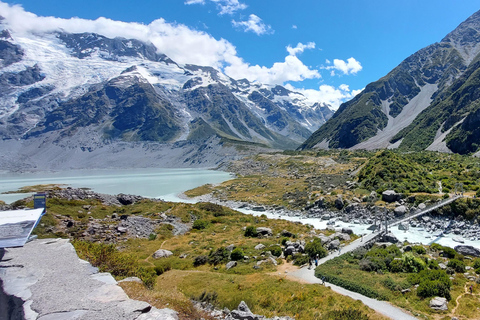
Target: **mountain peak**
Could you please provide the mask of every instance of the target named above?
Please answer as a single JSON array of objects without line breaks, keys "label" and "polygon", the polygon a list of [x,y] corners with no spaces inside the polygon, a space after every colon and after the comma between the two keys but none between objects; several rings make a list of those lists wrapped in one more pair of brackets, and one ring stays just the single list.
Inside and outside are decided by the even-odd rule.
[{"label": "mountain peak", "polygon": [[458,50],[464,59],[468,66],[480,52],[480,10],[479,10],[462,23],[455,29],[442,39],[442,42],[450,43],[453,46]]}]

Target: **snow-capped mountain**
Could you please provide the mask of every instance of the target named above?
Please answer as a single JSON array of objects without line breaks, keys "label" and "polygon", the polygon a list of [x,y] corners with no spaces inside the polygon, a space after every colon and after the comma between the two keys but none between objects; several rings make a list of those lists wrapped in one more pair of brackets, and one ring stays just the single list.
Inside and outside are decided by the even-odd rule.
[{"label": "snow-capped mountain", "polygon": [[[5,23],[0,28],[0,133],[6,152],[0,156],[0,162],[7,168],[18,166],[19,160],[26,168],[54,161],[42,153],[43,149],[54,150],[57,155],[55,162],[78,168],[68,155],[88,159],[89,165],[94,165],[91,153],[100,148],[97,157],[105,153],[103,149],[120,143],[129,148],[157,148],[162,149],[188,145],[193,153],[196,146],[262,146],[282,149],[296,147],[307,138],[333,114],[328,105],[312,104],[301,94],[282,87],[252,83],[247,80],[236,80],[211,67],[178,64],[157,50],[155,46],[135,39],[116,38],[112,39],[93,33],[74,34],[62,32],[14,34]],[[186,166],[199,161],[190,154]],[[151,157],[163,157],[159,152]]]}]

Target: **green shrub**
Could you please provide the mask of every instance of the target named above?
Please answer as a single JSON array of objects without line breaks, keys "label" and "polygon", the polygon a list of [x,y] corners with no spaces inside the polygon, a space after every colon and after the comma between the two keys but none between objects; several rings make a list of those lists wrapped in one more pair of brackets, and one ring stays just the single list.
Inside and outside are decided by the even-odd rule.
[{"label": "green shrub", "polygon": [[412,250],[416,253],[421,255],[426,253],[426,251],[424,247],[420,245],[414,245],[412,248]]},{"label": "green shrub", "polygon": [[465,266],[464,262],[457,259],[452,259],[448,262],[447,267],[453,268],[456,272],[460,273],[464,273],[465,271]]},{"label": "green shrub", "polygon": [[237,261],[243,259],[244,255],[244,254],[243,250],[239,248],[235,248],[231,253],[230,255],[230,259],[234,261]]},{"label": "green shrub", "polygon": [[428,268],[437,270],[438,269],[440,268],[439,265],[438,261],[434,260],[436,259],[432,259],[430,260],[429,260],[427,264]]},{"label": "green shrub", "polygon": [[205,229],[208,225],[208,221],[201,219],[197,219],[199,220],[195,220],[192,227],[193,229],[200,230]]},{"label": "green shrub", "polygon": [[194,258],[193,266],[194,265],[196,267],[206,264],[208,260],[208,257],[205,255],[200,255]]},{"label": "green shrub", "polygon": [[442,247],[442,256],[449,258],[449,259],[454,258],[457,253],[453,248],[447,247]]},{"label": "green shrub", "polygon": [[437,280],[425,280],[427,281],[422,281],[419,285],[417,289],[417,295],[422,298],[425,298],[437,296],[444,297],[448,300],[452,299],[451,298],[450,291],[450,287],[447,286],[444,282]]},{"label": "green shrub", "polygon": [[284,237],[283,239],[282,237],[281,244],[283,246],[285,246],[286,242],[290,240],[288,237]]},{"label": "green shrub", "polygon": [[478,268],[476,268],[475,271],[476,274],[480,274],[480,267]]},{"label": "green shrub", "polygon": [[305,246],[305,252],[309,257],[313,258],[317,256],[318,254],[319,258],[322,258],[328,256],[328,252],[323,246],[320,238],[315,238],[312,242],[308,242]]},{"label": "green shrub", "polygon": [[149,233],[148,240],[151,241],[152,241],[156,239],[157,235],[156,233],[151,233],[150,235]]},{"label": "green shrub", "polygon": [[416,273],[425,269],[426,268],[426,264],[423,260],[419,258],[414,256],[411,252],[404,254],[402,258],[403,260],[404,271],[411,273],[410,272]]},{"label": "green shrub", "polygon": [[244,235],[246,237],[257,237],[258,233],[257,235],[256,227],[252,226],[247,226]]},{"label": "green shrub", "polygon": [[480,258],[476,258],[473,262],[473,268],[476,269],[480,268]]},{"label": "green shrub", "polygon": [[403,272],[404,269],[403,260],[399,259],[395,259],[390,263],[389,268],[390,272],[397,273]]},{"label": "green shrub", "polygon": [[199,203],[198,206],[201,210],[204,210],[211,213],[216,217],[224,216],[227,214],[226,213],[223,206],[216,204],[208,202],[204,202],[206,203]]},{"label": "green shrub", "polygon": [[309,261],[309,257],[308,255],[304,255],[300,253],[295,253],[293,257],[293,264],[297,266],[300,266],[308,263]]},{"label": "green shrub", "polygon": [[275,245],[269,248],[269,249],[273,256],[278,257],[282,254],[282,248],[279,246]]},{"label": "green shrub", "polygon": [[209,263],[215,265],[215,266],[219,264],[227,262],[229,259],[230,253],[226,248],[222,247],[221,247],[214,251],[212,250],[209,255],[208,260]]}]

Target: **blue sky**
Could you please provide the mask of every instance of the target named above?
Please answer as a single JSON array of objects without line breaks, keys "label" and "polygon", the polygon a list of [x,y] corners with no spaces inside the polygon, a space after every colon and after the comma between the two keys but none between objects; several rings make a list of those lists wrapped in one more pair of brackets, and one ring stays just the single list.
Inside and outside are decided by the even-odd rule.
[{"label": "blue sky", "polygon": [[[178,62],[211,65],[221,69],[234,78],[247,78],[254,81],[283,84],[293,88],[306,89],[305,93],[336,105],[348,98],[371,82],[385,75],[404,59],[418,50],[441,39],[472,14],[480,9],[480,2],[468,0],[404,0],[400,1],[378,0],[337,0],[333,1],[311,0],[146,0],[81,0],[23,0],[9,1],[3,0],[3,4],[20,5],[26,11],[41,17],[51,17],[48,21],[57,27],[66,24],[71,27],[71,31],[81,31],[81,25],[93,25],[84,31],[104,31],[107,36],[121,35],[132,36],[127,23],[115,31],[114,21],[142,24],[151,27],[138,37],[150,40],[145,34],[157,33],[152,41],[161,50]],[[109,19],[101,28],[85,20],[96,20],[101,16]],[[52,17],[72,20],[74,16],[84,20],[73,19],[78,22],[75,26],[59,19],[54,22]],[[159,34],[168,34],[164,40]],[[18,14],[14,19],[22,19]]]}]

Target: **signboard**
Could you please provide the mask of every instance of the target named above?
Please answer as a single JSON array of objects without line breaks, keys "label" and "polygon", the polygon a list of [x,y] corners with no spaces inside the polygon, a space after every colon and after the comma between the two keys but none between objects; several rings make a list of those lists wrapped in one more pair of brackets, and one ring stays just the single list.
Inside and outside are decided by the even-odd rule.
[{"label": "signboard", "polygon": [[33,229],[40,219],[44,212],[44,208],[40,208],[36,209],[28,209],[5,211],[0,211],[0,248],[14,247],[23,246],[27,241]]},{"label": "signboard", "polygon": [[44,193],[38,193],[34,195],[34,207],[35,209],[40,208],[46,208],[46,194]]}]

